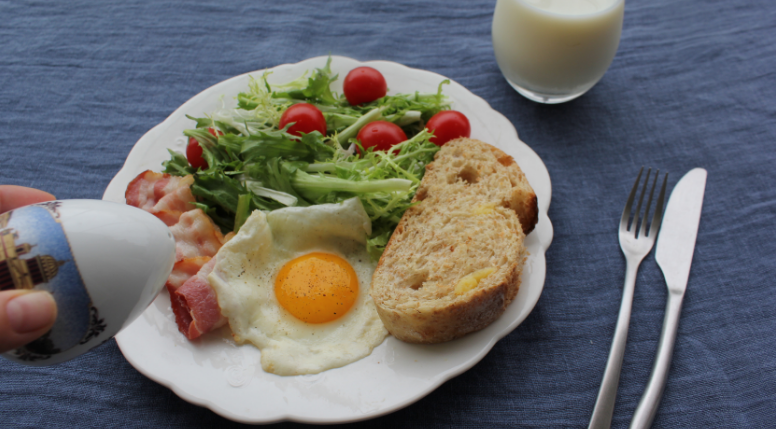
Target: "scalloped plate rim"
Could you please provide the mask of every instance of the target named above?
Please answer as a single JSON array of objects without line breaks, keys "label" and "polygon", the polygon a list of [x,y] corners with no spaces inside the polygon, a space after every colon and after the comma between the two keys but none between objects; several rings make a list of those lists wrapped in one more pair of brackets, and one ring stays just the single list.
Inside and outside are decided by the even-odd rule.
[{"label": "scalloped plate rim", "polygon": [[[551,198],[551,181],[546,167],[536,153],[520,140],[514,127],[504,115],[492,109],[486,101],[452,80],[450,85],[445,88],[445,94],[453,98],[457,94],[483,106],[497,129],[503,133],[501,138],[514,146],[497,145],[512,155],[520,152],[519,165],[530,163],[530,167],[523,168],[539,198],[539,223],[526,240],[535,239],[534,251],[528,259],[539,265],[536,273],[538,286],[532,284],[530,293],[517,314],[497,332],[490,332],[487,340],[464,362],[427,378],[425,383],[409,391],[399,399],[385,406],[366,412],[349,415],[311,416],[289,410],[265,417],[240,414],[205,396],[198,395],[184,388],[181,382],[159,373],[159,368],[150,360],[140,359],[130,347],[132,331],[119,333],[116,338],[122,352],[133,367],[147,377],[169,388],[177,395],[188,402],[205,407],[228,419],[244,423],[272,423],[286,421],[309,423],[342,423],[359,421],[384,415],[410,405],[430,393],[446,381],[468,370],[481,360],[499,340],[511,332],[522,323],[535,306],[541,294],[546,274],[545,253],[553,238],[552,226],[547,215]],[[107,187],[103,199],[122,202],[127,183],[143,170],[137,170],[148,150],[162,134],[186,113],[190,113],[206,93],[212,92],[250,75],[260,75],[264,69],[232,77],[216,84],[194,96],[174,111],[171,115],[140,138],[128,155],[124,165]],[[381,69],[392,70],[386,76],[390,83],[398,69],[403,76],[421,76],[425,81],[433,79],[438,82],[447,78],[436,73],[412,68],[391,61],[376,61],[360,62],[346,57],[332,56],[332,64],[347,63],[355,65],[366,65]],[[290,64],[283,64],[267,69],[275,71],[309,69],[322,66],[328,56],[321,56]],[[502,320],[504,316],[491,326],[470,336],[481,335]],[[453,105],[454,109],[465,110],[468,106]],[[507,310],[507,315],[520,297],[520,292],[515,301]],[[472,137],[477,138],[475,127],[473,123]],[[399,342],[391,337],[379,347],[384,347],[389,340]],[[161,296],[156,299],[169,301],[169,297]],[[331,371],[340,371],[357,363]],[[299,403],[290,408],[299,409]],[[129,328],[140,322],[136,320]]]}]

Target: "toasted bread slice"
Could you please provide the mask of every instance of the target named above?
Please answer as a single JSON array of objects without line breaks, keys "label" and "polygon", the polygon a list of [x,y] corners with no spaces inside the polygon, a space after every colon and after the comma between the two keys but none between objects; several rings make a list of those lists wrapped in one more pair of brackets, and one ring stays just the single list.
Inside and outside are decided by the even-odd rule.
[{"label": "toasted bread slice", "polygon": [[[469,139],[458,139],[445,145],[430,164],[415,199],[419,203],[406,211],[389,242],[372,279],[371,294],[383,323],[391,334],[404,341],[416,343],[436,343],[454,339],[487,326],[498,318],[517,294],[526,255],[522,222],[517,210],[536,218],[536,197],[519,168],[509,156],[485,143]],[[532,230],[536,219],[526,222]]]},{"label": "toasted bread slice", "polygon": [[463,194],[477,194],[479,200],[512,209],[518,215],[524,234],[530,233],[538,221],[538,206],[536,194],[528,182],[523,172],[512,157],[492,145],[473,139],[459,138],[445,144],[435,157],[435,161],[427,166],[425,175],[415,197],[417,201],[423,200],[429,195],[441,199],[447,199],[452,195]]}]

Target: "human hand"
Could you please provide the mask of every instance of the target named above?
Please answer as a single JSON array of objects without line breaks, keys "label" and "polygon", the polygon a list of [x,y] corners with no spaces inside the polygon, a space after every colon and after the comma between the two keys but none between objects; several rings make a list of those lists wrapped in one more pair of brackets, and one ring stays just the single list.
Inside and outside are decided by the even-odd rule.
[{"label": "human hand", "polygon": [[[0,353],[20,347],[38,338],[50,330],[56,320],[57,310],[56,304],[51,294],[44,291],[11,290],[0,292]],[[0,214],[16,208],[39,202],[54,200],[54,196],[46,192],[35,189],[9,185],[0,185]]]}]

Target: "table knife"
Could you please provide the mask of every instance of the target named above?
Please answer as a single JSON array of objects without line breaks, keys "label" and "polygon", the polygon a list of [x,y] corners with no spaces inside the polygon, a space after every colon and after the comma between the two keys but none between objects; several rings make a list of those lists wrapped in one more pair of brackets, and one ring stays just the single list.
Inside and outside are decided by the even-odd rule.
[{"label": "table knife", "polygon": [[687,286],[697,235],[704,196],[707,173],[705,169],[697,168],[687,173],[677,184],[672,192],[664,215],[660,233],[656,245],[656,260],[664,275],[668,291],[668,297],[664,319],[656,356],[649,381],[631,421],[630,428],[647,428],[651,426],[661,399],[670,367],[680,314],[682,302]]}]

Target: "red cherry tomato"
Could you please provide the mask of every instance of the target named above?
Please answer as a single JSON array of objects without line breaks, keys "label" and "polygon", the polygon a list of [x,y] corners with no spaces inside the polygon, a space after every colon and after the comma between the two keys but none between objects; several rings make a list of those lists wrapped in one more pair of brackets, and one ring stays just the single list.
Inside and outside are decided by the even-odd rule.
[{"label": "red cherry tomato", "polygon": [[281,116],[279,126],[281,129],[290,123],[295,123],[286,131],[290,134],[299,136],[303,133],[308,134],[314,131],[318,131],[325,136],[327,128],[325,119],[322,113],[318,108],[311,104],[305,103],[300,103],[289,106]]},{"label": "red cherry tomato", "polygon": [[434,133],[434,137],[430,139],[431,142],[440,146],[453,139],[460,137],[469,137],[471,132],[470,124],[466,116],[457,111],[448,110],[442,111],[434,115],[426,124],[426,128]]},{"label": "red cherry tomato", "polygon": [[387,92],[387,84],[385,79],[379,71],[370,67],[359,67],[350,71],[343,81],[343,91],[346,98],[351,105],[355,105],[367,103],[374,101],[385,96]]},{"label": "red cherry tomato", "polygon": [[[198,141],[194,137],[190,137],[187,147],[186,152],[187,159],[190,165],[195,168],[199,168],[204,170],[208,168],[208,164],[206,160],[202,157],[203,150]],[[208,128],[208,131],[211,135],[216,136],[216,131],[212,128]],[[224,134],[218,130],[218,135],[222,135]]]},{"label": "red cherry tomato", "polygon": [[386,121],[377,121],[366,124],[358,133],[357,138],[361,143],[365,149],[373,147],[377,150],[387,151],[394,145],[407,140],[407,137],[403,130],[397,125]]}]

